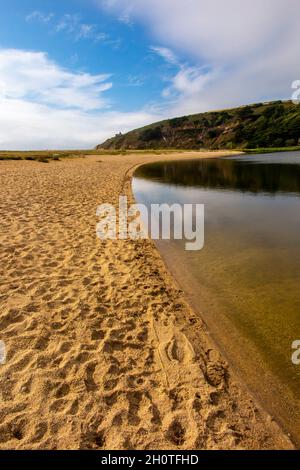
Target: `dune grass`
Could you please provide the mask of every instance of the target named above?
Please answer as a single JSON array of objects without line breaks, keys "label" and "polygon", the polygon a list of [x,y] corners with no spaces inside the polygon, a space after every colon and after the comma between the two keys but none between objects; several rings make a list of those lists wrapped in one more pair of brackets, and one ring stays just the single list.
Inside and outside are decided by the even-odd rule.
[{"label": "dune grass", "polygon": [[39,151],[0,151],[0,160],[18,160],[37,161],[42,163],[46,163],[52,161],[58,161],[63,158],[72,158],[81,156],[85,155],[80,151]]},{"label": "dune grass", "polygon": [[187,150],[169,149],[147,149],[145,150],[73,150],[67,151],[63,150],[55,151],[51,151],[47,150],[43,151],[0,151],[0,160],[20,160],[35,161],[43,163],[48,163],[52,161],[58,161],[65,158],[83,158],[90,155],[97,155],[101,156],[110,155],[118,155],[141,154],[155,154],[159,155],[163,153],[177,153],[184,152]]},{"label": "dune grass", "polygon": [[283,152],[300,151],[300,146],[293,146],[291,147],[286,147],[266,148],[260,148],[250,149],[246,149],[242,150],[246,153],[253,154],[255,154],[270,153]]}]

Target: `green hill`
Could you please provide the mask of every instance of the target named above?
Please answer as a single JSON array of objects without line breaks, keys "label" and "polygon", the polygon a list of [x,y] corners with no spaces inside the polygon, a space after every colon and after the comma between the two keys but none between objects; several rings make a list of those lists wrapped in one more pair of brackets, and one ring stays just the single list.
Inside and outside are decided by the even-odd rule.
[{"label": "green hill", "polygon": [[294,104],[290,101],[277,101],[244,106],[233,109],[202,113],[163,121],[132,131],[126,134],[119,134],[98,146],[97,149],[116,150],[136,149],[136,150],[165,148],[172,149],[229,149],[280,148],[290,147],[300,145],[300,106]]}]

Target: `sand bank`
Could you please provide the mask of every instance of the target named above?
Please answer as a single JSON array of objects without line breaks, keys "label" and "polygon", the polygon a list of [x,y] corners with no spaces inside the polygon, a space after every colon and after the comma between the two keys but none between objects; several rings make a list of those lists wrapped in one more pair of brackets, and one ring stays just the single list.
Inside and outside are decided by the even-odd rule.
[{"label": "sand bank", "polygon": [[0,449],[253,449],[290,448],[291,444],[274,421],[259,407],[237,381],[213,344],[201,319],[191,310],[182,292],[168,272],[152,241],[100,241],[95,234],[97,206],[102,203],[118,204],[119,195],[126,194],[132,199],[130,183],[133,170],[137,165],[155,160],[211,156],[206,154],[175,154],[164,157],[155,155],[97,156],[45,164],[33,162],[0,162],[0,340],[6,341],[7,353],[6,365],[0,365]]}]

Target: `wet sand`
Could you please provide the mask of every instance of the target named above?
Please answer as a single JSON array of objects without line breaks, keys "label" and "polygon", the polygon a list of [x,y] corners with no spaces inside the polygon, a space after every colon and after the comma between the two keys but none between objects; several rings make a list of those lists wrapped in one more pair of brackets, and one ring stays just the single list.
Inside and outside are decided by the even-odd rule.
[{"label": "wet sand", "polygon": [[183,153],[163,156],[151,155],[99,156],[48,163],[0,161],[0,269],[1,275],[0,298],[0,340],[5,341],[7,349],[6,365],[0,365],[0,449],[285,449],[293,446],[275,422],[258,406],[235,376],[214,345],[204,324],[187,303],[185,296],[167,270],[154,244],[150,241],[100,241],[96,236],[96,207],[103,203],[118,204],[119,195],[127,194],[132,203],[131,178],[134,168],[143,163],[164,159],[205,157],[217,155]]}]

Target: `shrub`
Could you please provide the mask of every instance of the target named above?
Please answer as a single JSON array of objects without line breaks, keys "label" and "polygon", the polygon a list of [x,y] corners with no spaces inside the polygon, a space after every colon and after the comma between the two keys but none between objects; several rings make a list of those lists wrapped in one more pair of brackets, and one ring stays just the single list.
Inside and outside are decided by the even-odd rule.
[{"label": "shrub", "polygon": [[162,137],[162,131],[160,126],[156,126],[158,127],[147,129],[141,133],[140,138],[143,142],[147,142],[155,140],[160,140]]},{"label": "shrub", "polygon": [[219,133],[217,129],[210,129],[208,132],[208,137],[212,139],[218,137]]},{"label": "shrub", "polygon": [[287,139],[285,143],[285,144],[287,147],[291,147],[297,145],[297,143],[296,139]]},{"label": "shrub", "polygon": [[246,106],[240,109],[239,109],[237,114],[240,119],[247,119],[252,118],[253,114],[253,111],[251,107],[250,106]]},{"label": "shrub", "polygon": [[169,125],[174,128],[180,127],[189,120],[188,119],[185,115],[184,117],[176,118],[169,120]]}]

